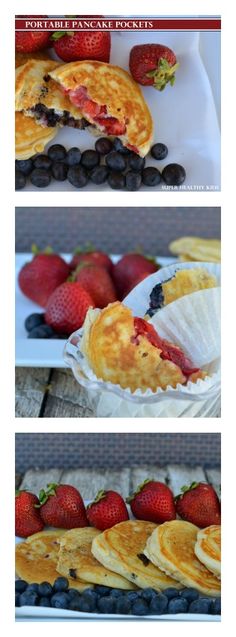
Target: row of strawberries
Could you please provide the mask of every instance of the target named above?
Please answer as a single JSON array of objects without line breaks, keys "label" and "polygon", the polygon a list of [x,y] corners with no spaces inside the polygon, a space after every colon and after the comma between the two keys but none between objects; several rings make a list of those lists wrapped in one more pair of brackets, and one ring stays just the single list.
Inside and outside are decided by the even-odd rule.
[{"label": "row of strawberries", "polygon": [[[15,501],[15,531],[17,536],[26,537],[43,530],[44,526],[69,529],[83,527],[90,525],[102,531],[128,519],[129,514],[125,501],[118,492],[110,490],[98,492],[93,502],[86,507],[78,490],[71,485],[55,484],[49,484],[47,491],[41,490],[38,497],[33,493],[26,491],[17,491]],[[192,523],[201,528],[216,524],[220,524],[221,518],[219,499],[212,485],[205,483],[193,483],[188,487],[182,487],[181,494],[175,498],[170,488],[164,483],[147,479],[137,487],[136,491],[125,500],[129,503],[134,517],[159,524],[175,519],[177,515],[183,519]]]},{"label": "row of strawberries", "polygon": [[155,272],[160,267],[155,262],[140,254],[126,254],[115,265],[108,255],[99,251],[76,253],[68,264],[61,256],[51,253],[36,253],[31,262],[26,263],[21,269],[18,277],[19,287],[26,297],[45,309],[45,320],[56,332],[68,335],[82,326],[89,307],[103,308],[117,300],[121,300],[140,282],[146,277]]}]

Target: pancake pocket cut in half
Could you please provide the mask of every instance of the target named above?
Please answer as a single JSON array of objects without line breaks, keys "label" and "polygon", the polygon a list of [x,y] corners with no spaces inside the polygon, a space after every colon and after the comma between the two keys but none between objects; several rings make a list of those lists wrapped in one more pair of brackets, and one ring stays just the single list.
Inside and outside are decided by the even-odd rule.
[{"label": "pancake pocket cut in half", "polygon": [[33,156],[37,153],[43,152],[46,144],[54,138],[57,132],[56,128],[43,127],[38,125],[33,119],[24,115],[23,112],[15,112],[15,153],[16,159],[21,160],[27,159]]},{"label": "pancake pocket cut in half", "polygon": [[195,553],[197,557],[207,568],[209,570],[216,575],[216,577],[220,579],[221,575],[221,525],[212,525],[204,529],[199,530],[197,534],[197,540],[195,546]]},{"label": "pancake pocket cut in half", "polygon": [[216,277],[208,272],[205,268],[199,267],[197,268],[176,270],[173,276],[165,281],[162,282],[155,285],[150,295],[150,306],[147,310],[147,315],[152,316],[160,309],[182,297],[201,290],[218,287],[218,283]]},{"label": "pancake pocket cut in half", "polygon": [[103,566],[94,556],[91,550],[92,542],[101,532],[93,527],[84,527],[67,531],[60,539],[60,548],[57,569],[60,574],[66,577],[71,577],[76,583],[77,577],[86,582],[128,590],[136,588],[127,579]]},{"label": "pancake pocket cut in half", "polygon": [[133,317],[130,310],[118,302],[109,305],[103,310],[88,310],[83,328],[83,337],[81,341],[81,351],[86,358],[92,370],[98,378],[119,385],[124,389],[128,388],[133,392],[138,389],[144,392],[150,388],[154,393],[159,387],[165,389],[169,386],[175,388],[179,383],[184,384],[189,380],[195,381],[199,378],[204,378],[204,374],[199,368],[195,367],[179,348],[166,340],[159,337],[153,326],[143,319]]},{"label": "pancake pocket cut in half", "polygon": [[144,551],[146,556],[157,566],[167,574],[183,584],[185,586],[194,588],[206,595],[213,596],[220,596],[221,589],[219,580],[198,560],[195,554],[195,546],[199,529],[194,525],[188,522],[180,520],[175,520],[165,523],[156,528],[148,540]]},{"label": "pancake pocket cut in half", "polygon": [[180,584],[165,574],[148,560],[143,552],[148,538],[156,527],[153,523],[140,520],[129,520],[118,524],[95,537],[92,543],[92,553],[103,566],[121,575],[140,588],[144,588],[151,587],[159,591],[171,586],[178,588],[182,588]]},{"label": "pancake pocket cut in half", "polygon": [[117,66],[97,61],[86,60],[74,62],[60,66],[50,71],[50,76],[60,84],[62,90],[69,98],[72,104],[80,109],[84,118],[104,134],[120,137],[124,145],[144,157],[148,152],[152,143],[153,129],[152,117],[139,87],[128,72]]},{"label": "pancake pocket cut in half", "polygon": [[[41,583],[47,581],[52,585],[59,576],[57,569],[58,556],[60,547],[60,539],[64,533],[64,529],[58,529],[55,531],[44,531],[32,535],[27,540],[16,545],[15,555],[16,571],[17,576],[29,583]],[[70,587],[76,588],[81,591],[92,587],[92,584],[86,584],[78,578],[76,581],[69,577],[68,579]]]}]

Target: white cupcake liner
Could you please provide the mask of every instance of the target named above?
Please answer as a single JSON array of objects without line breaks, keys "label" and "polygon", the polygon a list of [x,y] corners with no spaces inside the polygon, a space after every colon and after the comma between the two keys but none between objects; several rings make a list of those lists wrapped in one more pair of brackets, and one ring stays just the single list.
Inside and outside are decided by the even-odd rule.
[{"label": "white cupcake liner", "polygon": [[123,304],[130,308],[135,316],[144,317],[149,307],[150,295],[154,286],[165,281],[173,276],[177,270],[189,269],[204,268],[212,275],[216,276],[219,287],[221,282],[221,269],[220,264],[203,262],[183,262],[181,263],[175,263],[162,268],[153,274],[144,279],[141,283],[136,286],[123,301]]}]

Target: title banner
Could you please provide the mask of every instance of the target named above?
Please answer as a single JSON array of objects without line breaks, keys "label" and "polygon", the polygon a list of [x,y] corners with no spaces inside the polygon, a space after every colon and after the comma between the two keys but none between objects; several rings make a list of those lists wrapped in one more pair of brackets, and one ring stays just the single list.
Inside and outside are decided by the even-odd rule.
[{"label": "title banner", "polygon": [[88,30],[101,31],[178,31],[217,31],[221,29],[221,18],[143,18],[106,18],[100,17],[80,18],[80,16],[69,18],[43,18],[39,16],[25,17],[21,19],[18,15],[15,22],[15,29],[18,31],[38,31],[42,30],[47,31],[84,31]]}]

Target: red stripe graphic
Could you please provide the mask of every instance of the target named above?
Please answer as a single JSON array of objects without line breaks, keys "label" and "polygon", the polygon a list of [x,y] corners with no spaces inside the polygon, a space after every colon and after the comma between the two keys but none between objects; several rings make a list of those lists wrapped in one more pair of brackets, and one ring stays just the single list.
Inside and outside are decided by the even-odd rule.
[{"label": "red stripe graphic", "polygon": [[79,17],[74,19],[56,18],[41,19],[36,16],[22,19],[17,18],[15,22],[15,30],[39,31],[42,30],[46,31],[65,30],[84,31],[88,30],[117,31],[150,31],[154,30],[167,31],[192,31],[213,31],[221,29],[221,18],[153,18],[122,18],[117,19],[107,18],[93,18],[83,19]]}]

